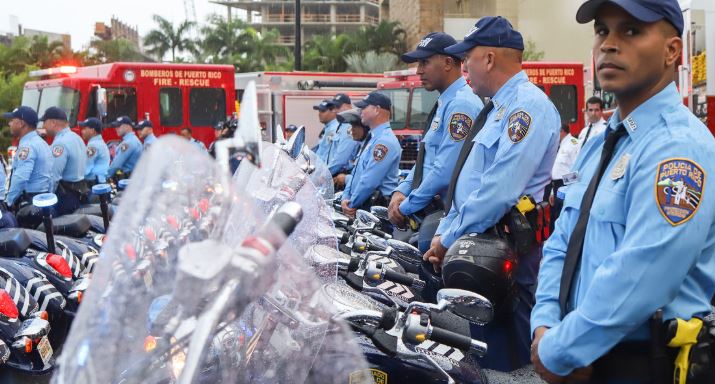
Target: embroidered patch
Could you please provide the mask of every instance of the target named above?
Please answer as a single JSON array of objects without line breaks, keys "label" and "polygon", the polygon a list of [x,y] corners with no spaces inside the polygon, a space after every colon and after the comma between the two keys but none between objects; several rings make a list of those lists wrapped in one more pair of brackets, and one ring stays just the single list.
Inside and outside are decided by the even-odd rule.
[{"label": "embroidered patch", "polygon": [[28,147],[23,147],[18,150],[17,155],[19,160],[26,160],[29,155],[30,148]]},{"label": "embroidered patch", "polygon": [[388,153],[388,149],[385,145],[381,144],[377,144],[374,149],[373,152],[373,157],[375,161],[382,161]]},{"label": "embroidered patch", "polygon": [[126,143],[122,143],[119,147],[119,149],[123,152],[127,151],[128,147],[128,144]]},{"label": "embroidered patch", "polygon": [[63,154],[64,150],[64,148],[60,145],[56,145],[52,147],[52,153],[54,157],[59,157]]},{"label": "embroidered patch", "polygon": [[469,131],[472,125],[472,119],[468,115],[461,113],[455,113],[451,117],[449,125],[449,131],[450,135],[454,141],[459,141],[464,140],[469,133]]},{"label": "embroidered patch", "polygon": [[706,174],[699,165],[691,160],[682,158],[671,158],[659,163],[655,180],[656,200],[659,209],[664,218],[673,226],[679,225],[689,220],[696,212],[700,204],[705,182]]},{"label": "embroidered patch", "polygon": [[95,147],[89,146],[87,148],[87,156],[90,158],[94,156],[97,152],[97,149]]},{"label": "embroidered patch", "polygon": [[573,145],[577,145],[579,143],[578,139],[574,138],[572,138],[571,141]]},{"label": "embroidered patch", "polygon": [[514,143],[518,143],[526,137],[528,133],[532,120],[531,116],[525,111],[521,110],[510,114],[508,121],[508,125],[507,132],[508,130],[509,139]]}]

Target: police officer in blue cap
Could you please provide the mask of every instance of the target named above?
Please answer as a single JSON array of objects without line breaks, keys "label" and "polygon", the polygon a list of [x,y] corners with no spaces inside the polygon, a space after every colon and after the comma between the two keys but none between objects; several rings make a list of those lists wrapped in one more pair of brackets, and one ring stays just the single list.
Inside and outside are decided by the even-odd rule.
[{"label": "police officer in blue cap", "polygon": [[338,93],[331,101],[334,107],[334,109],[337,126],[335,133],[330,141],[330,147],[327,164],[333,178],[339,174],[349,173],[352,169],[352,164],[357,154],[359,143],[354,140],[349,132],[350,128],[350,124],[346,123],[342,123],[336,118],[338,113],[350,110],[352,106],[350,98],[345,93]]},{"label": "police officer in blue cap", "polygon": [[[574,166],[573,183],[566,185],[564,207],[553,234],[545,244],[531,326],[534,333],[532,359],[538,372],[550,383],[559,383],[567,379],[625,383],[683,383],[687,373],[687,382],[713,382],[713,376],[699,381],[688,375],[712,371],[715,361],[700,360],[703,342],[706,349],[712,348],[702,336],[715,331],[703,328],[701,319],[711,312],[711,299],[715,291],[715,197],[710,179],[715,172],[715,139],[705,126],[683,104],[674,80],[683,45],[681,38],[684,23],[678,0],[591,0],[582,4],[575,17],[580,24],[595,20],[593,54],[597,76],[604,90],[614,93],[619,106],[610,119],[606,131],[589,140],[582,149]],[[673,356],[690,342],[697,341],[683,365],[675,376]],[[688,370],[694,362],[701,366]]]},{"label": "police officer in blue cap", "polygon": [[81,200],[88,195],[89,190],[84,180],[87,156],[87,150],[84,142],[80,136],[70,130],[66,114],[60,107],[49,107],[40,119],[43,123],[43,127],[48,135],[54,138],[51,148],[53,158],[53,175],[51,191],[55,191],[58,198],[56,209],[58,215],[68,214],[79,208]]},{"label": "police officer in blue cap", "polygon": [[32,197],[37,194],[49,192],[52,180],[52,155],[48,144],[37,134],[36,129],[38,118],[37,114],[31,107],[21,106],[8,113],[4,113],[3,117],[9,120],[10,131],[12,136],[19,139],[18,148],[13,159],[12,170],[9,189],[6,201],[8,205],[12,206],[17,210],[23,205],[32,203]]},{"label": "police officer in blue cap", "polygon": [[483,107],[481,99],[474,93],[461,73],[462,55],[447,54],[444,49],[457,43],[453,37],[445,33],[433,32],[426,35],[418,44],[416,50],[402,55],[402,60],[407,63],[418,62],[417,71],[426,90],[430,91],[437,90],[440,95],[427,119],[415,166],[393,194],[389,209],[390,220],[400,227],[405,227],[405,216],[416,214],[423,218],[419,236],[419,247],[422,252],[427,251],[440,219],[443,215],[442,201],[446,194],[451,174],[463,143],[476,117]]},{"label": "police officer in blue cap", "polygon": [[143,150],[145,151],[157,140],[155,135],[153,133],[153,125],[149,119],[145,119],[136,124],[134,128],[137,133],[139,138],[143,140]]},{"label": "police officer in blue cap", "polygon": [[297,131],[298,127],[297,125],[293,124],[288,124],[285,130],[285,135],[286,135],[285,139],[288,140],[292,137],[293,134]]},{"label": "police officer in blue cap", "polygon": [[111,123],[111,127],[116,128],[118,134],[122,139],[114,158],[110,164],[107,177],[115,177],[119,179],[129,178],[142,153],[142,144],[133,131],[133,121],[127,116],[121,116]]},{"label": "police officer in blue cap", "polygon": [[332,101],[327,99],[312,107],[313,109],[318,111],[318,117],[320,122],[324,125],[319,142],[315,150],[316,155],[327,164],[331,148],[332,139],[336,132],[339,124],[336,118],[335,106]]},{"label": "police officer in blue cap", "polygon": [[87,163],[84,177],[90,186],[99,183],[105,183],[107,178],[107,172],[109,168],[110,160],[110,155],[109,150],[101,134],[103,126],[100,120],[92,117],[85,120],[79,123],[83,139],[87,142]]},{"label": "police officer in blue cap", "polygon": [[[459,154],[446,196],[448,214],[441,221],[430,249],[423,257],[439,269],[448,248],[465,234],[490,232],[509,213],[523,195],[531,195],[538,203],[543,196],[545,187],[550,181],[550,174],[557,151],[560,125],[560,116],[554,105],[542,91],[529,81],[521,66],[524,47],[521,34],[513,29],[509,21],[501,17],[484,17],[466,34],[464,41],[446,49],[446,53],[455,54],[466,52],[466,64],[472,86],[478,96],[491,98],[478,116]],[[483,339],[490,345],[500,345],[479,361],[483,367],[505,371],[513,370],[529,362],[529,318],[541,250],[539,245],[523,251],[515,272],[516,291],[511,298],[510,315],[476,330],[476,337]]]},{"label": "police officer in blue cap", "polygon": [[388,202],[385,196],[389,196],[397,186],[401,148],[398,141],[389,124],[391,109],[391,101],[387,96],[374,90],[362,100],[355,103],[355,106],[361,109],[361,117],[362,123],[370,128],[369,137],[366,144],[362,149],[342,196],[342,211],[349,216],[354,217],[357,209],[367,209],[373,205],[384,205]]}]

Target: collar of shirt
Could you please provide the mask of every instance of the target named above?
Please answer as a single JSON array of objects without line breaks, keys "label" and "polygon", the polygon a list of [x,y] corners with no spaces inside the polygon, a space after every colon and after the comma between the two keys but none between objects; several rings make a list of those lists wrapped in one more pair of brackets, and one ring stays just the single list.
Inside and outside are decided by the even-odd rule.
[{"label": "collar of shirt", "polygon": [[455,97],[459,89],[467,85],[466,79],[464,77],[460,77],[455,81],[438,97],[438,101],[441,105],[444,101]]},{"label": "collar of shirt", "polygon": [[371,136],[371,141],[375,141],[381,134],[387,130],[391,129],[390,128],[389,122],[386,122],[370,130]]},{"label": "collar of shirt", "polygon": [[523,70],[515,75],[504,84],[490,100],[494,103],[494,107],[490,113],[490,114],[507,107],[513,100],[517,89],[519,85],[528,81],[528,77]]},{"label": "collar of shirt", "polygon": [[92,137],[89,139],[89,142],[98,141],[103,141],[103,139],[101,135],[97,135]]},{"label": "collar of shirt", "polygon": [[23,143],[31,140],[35,137],[39,137],[39,136],[35,130],[29,131],[26,135],[21,138],[18,144],[18,146],[23,144]]},{"label": "collar of shirt", "polygon": [[122,141],[128,140],[131,139],[132,135],[135,139],[136,138],[136,134],[133,132],[128,132],[122,137]]},{"label": "collar of shirt", "polygon": [[326,133],[329,129],[331,129],[335,130],[339,124],[337,118],[325,124]]},{"label": "collar of shirt", "polygon": [[70,128],[67,126],[61,130],[56,134],[56,138],[58,138],[69,132],[70,132]]},{"label": "collar of shirt", "polygon": [[674,82],[672,82],[658,93],[636,108],[631,114],[621,121],[620,110],[615,111],[608,123],[606,134],[617,128],[619,124],[623,124],[632,140],[636,140],[648,131],[647,127],[656,126],[659,122],[663,113],[672,109],[672,105],[678,105],[682,102]]}]

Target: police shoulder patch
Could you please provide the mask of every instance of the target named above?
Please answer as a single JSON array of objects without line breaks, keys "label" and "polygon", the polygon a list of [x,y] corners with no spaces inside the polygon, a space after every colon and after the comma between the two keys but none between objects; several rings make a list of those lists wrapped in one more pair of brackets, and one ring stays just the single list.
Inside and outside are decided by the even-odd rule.
[{"label": "police shoulder patch", "polygon": [[472,125],[472,119],[467,115],[463,113],[455,113],[450,117],[449,128],[449,133],[451,137],[454,141],[459,141],[464,140],[467,136]]},{"label": "police shoulder patch", "polygon": [[52,153],[54,157],[59,157],[63,154],[64,150],[64,148],[60,145],[54,145],[52,148]]},{"label": "police shoulder patch", "polygon": [[119,148],[122,152],[127,151],[128,147],[128,144],[126,143],[122,143],[119,147]]},{"label": "police shoulder patch", "polygon": [[388,149],[385,145],[381,144],[377,144],[374,149],[373,152],[373,157],[375,161],[382,161],[388,153]]},{"label": "police shoulder patch", "polygon": [[524,139],[527,136],[532,120],[531,116],[524,110],[520,110],[511,114],[508,119],[508,123],[507,132],[510,140],[514,143],[518,143]]},{"label": "police shoulder patch", "polygon": [[30,148],[28,147],[23,147],[19,149],[18,148],[17,155],[18,159],[21,160],[26,160],[29,155],[30,151]]},{"label": "police shoulder patch", "polygon": [[92,157],[97,153],[97,149],[96,148],[92,146],[88,146],[87,149],[87,156],[91,158]]},{"label": "police shoulder patch", "polygon": [[659,163],[656,175],[655,186],[655,196],[659,211],[670,225],[676,226],[684,223],[694,216],[700,205],[706,177],[706,173],[700,165],[689,159],[681,158],[670,158]]}]

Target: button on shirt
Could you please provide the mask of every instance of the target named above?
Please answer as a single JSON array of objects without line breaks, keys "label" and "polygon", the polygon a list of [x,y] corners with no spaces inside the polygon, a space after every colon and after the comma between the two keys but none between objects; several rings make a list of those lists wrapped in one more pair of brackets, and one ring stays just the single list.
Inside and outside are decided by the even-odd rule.
[{"label": "button on shirt", "polygon": [[430,123],[430,127],[423,138],[425,154],[424,155],[423,178],[418,188],[411,190],[416,166],[412,168],[405,180],[400,183],[397,190],[408,197],[399,205],[400,212],[404,215],[411,215],[427,206],[436,195],[440,195],[444,200],[449,184],[450,178],[462,146],[471,126],[484,105],[480,98],[476,96],[464,78],[460,77],[445,90],[438,98],[438,106],[433,119]]},{"label": "button on shirt", "polygon": [[99,183],[106,183],[106,177],[110,162],[110,155],[109,150],[101,135],[97,135],[90,139],[87,144],[87,161],[85,175],[85,179],[91,181],[95,181]]},{"label": "button on shirt", "polygon": [[574,167],[581,179],[566,188],[564,207],[553,234],[545,244],[536,295],[537,302],[531,316],[532,331],[541,326],[550,327],[541,340],[538,351],[543,364],[554,373],[564,375],[579,367],[587,366],[622,341],[647,339],[649,335],[649,318],[662,307],[664,319],[687,318],[710,313],[715,284],[715,198],[710,178],[715,172],[715,139],[703,124],[683,105],[675,84],[671,84],[637,108],[622,121],[618,110],[610,119],[608,132],[623,123],[629,135],[620,140],[596,192],[585,234],[582,259],[575,278],[568,303],[572,311],[561,320],[559,302],[560,282],[568,241],[578,219],[583,195],[598,166],[605,134],[598,135],[586,144]]},{"label": "button on shirt", "polygon": [[528,81],[526,74],[522,70],[502,86],[492,99],[495,108],[488,115],[485,125],[472,141],[473,148],[467,158],[456,185],[453,205],[446,216],[442,219],[436,233],[441,235],[441,244],[448,248],[463,234],[473,232],[482,233],[497,223],[517,202],[520,196],[528,194],[538,201],[543,197],[544,188],[551,181],[551,172],[556,154],[561,123],[559,114],[554,105],[540,89]]},{"label": "button on shirt", "polygon": [[157,139],[155,135],[153,134],[149,134],[145,139],[144,137],[143,148],[145,150],[147,150]]},{"label": "button on shirt", "polygon": [[351,161],[357,156],[357,152],[359,148],[360,143],[354,140],[348,132],[351,126],[346,123],[338,125],[336,132],[333,136],[330,145],[328,160],[328,167],[332,175],[334,176],[343,171],[352,169]]},{"label": "button on shirt", "polygon": [[67,127],[57,133],[53,141],[51,148],[53,157],[53,177],[51,190],[55,191],[60,181],[77,182],[84,179],[86,168],[87,154],[87,149],[82,138]]},{"label": "button on shirt", "polygon": [[581,146],[579,140],[568,133],[561,141],[556,158],[552,172],[552,180],[561,180],[565,174],[569,173],[578,155]]},{"label": "button on shirt", "polygon": [[7,198],[7,204],[13,205],[23,192],[32,193],[49,192],[52,181],[52,166],[53,158],[49,145],[33,130],[20,139],[17,150],[13,159],[11,180]]},{"label": "button on shirt", "polygon": [[401,155],[401,148],[388,122],[370,130],[371,137],[361,154],[342,195],[342,200],[350,200],[349,208],[358,208],[370,197],[375,190],[379,190],[384,196],[389,196],[397,186],[399,169],[399,162]]},{"label": "button on shirt", "polygon": [[318,144],[315,154],[328,165],[328,162],[331,146],[332,139],[336,132],[339,124],[336,118],[325,125],[323,135]]},{"label": "button on shirt", "polygon": [[107,177],[112,177],[119,169],[126,173],[132,172],[142,153],[142,144],[136,136],[134,132],[129,132],[123,136],[122,141],[118,147],[115,157],[111,163],[109,169]]}]

